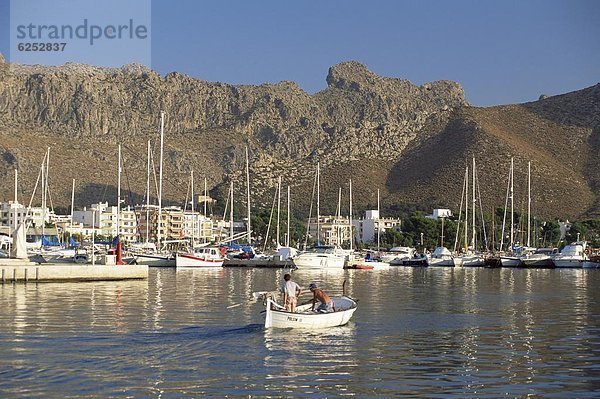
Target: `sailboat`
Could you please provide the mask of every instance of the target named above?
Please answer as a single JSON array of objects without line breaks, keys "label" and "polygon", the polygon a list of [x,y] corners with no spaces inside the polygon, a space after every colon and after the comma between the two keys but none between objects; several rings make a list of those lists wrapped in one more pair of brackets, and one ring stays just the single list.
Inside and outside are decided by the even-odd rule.
[{"label": "sailboat", "polygon": [[428,266],[440,266],[455,267],[454,257],[448,248],[444,247],[444,217],[441,217],[441,245],[438,247],[436,247],[428,260]]},{"label": "sailboat", "polygon": [[[511,214],[510,237],[510,243],[511,249],[509,253],[500,257],[500,263],[502,267],[520,267],[523,263],[514,242],[514,160],[511,156],[511,160],[509,176],[509,196],[511,203]],[[504,231],[503,234],[504,237]]]},{"label": "sailboat", "polygon": [[[316,221],[317,225],[317,245],[293,258],[294,265],[299,269],[335,269],[339,270],[344,268],[347,254],[340,247],[329,245],[320,245],[321,232],[320,225],[320,164],[318,163],[315,177],[316,181],[317,213]],[[310,214],[309,221],[310,223]]]},{"label": "sailboat", "polygon": [[281,191],[281,177],[279,177],[278,182],[278,200],[277,223],[277,248],[275,256],[279,257],[280,260],[291,260],[298,255],[298,250],[290,245],[290,212],[291,194],[291,190],[289,184],[287,187],[287,223],[286,225],[287,229],[285,237],[285,241],[284,246],[280,245],[279,236],[279,219],[280,213]]},{"label": "sailboat", "polygon": [[149,237],[148,228],[150,222],[149,217],[149,213],[150,205],[149,201],[150,195],[149,183],[150,169],[150,142],[148,142],[148,164],[147,168],[146,217],[147,230],[146,237],[145,252],[135,254],[135,262],[147,265],[150,267],[174,267],[176,266],[174,253],[163,248],[160,248],[161,241],[162,221],[162,217],[161,213],[162,207],[162,186],[163,164],[164,132],[164,121],[165,113],[161,110],[160,149],[159,180],[158,209],[156,241],[158,245],[149,242]]},{"label": "sailboat", "polygon": [[538,248],[534,250],[531,247],[531,222],[530,218],[531,214],[531,162],[528,162],[528,216],[527,239],[527,246],[525,251],[520,256],[522,263],[524,267],[547,268],[552,268],[554,265],[552,258],[554,254],[554,249],[542,248]]},{"label": "sailboat", "polygon": [[[175,255],[175,261],[176,267],[222,267],[224,260],[224,258],[219,247],[211,246],[204,244],[195,245],[195,238],[193,232],[191,241],[192,245],[191,251],[187,252],[177,252]],[[191,173],[192,215],[194,211],[194,186],[193,171]]]},{"label": "sailboat", "polygon": [[[471,267],[480,267],[485,266],[485,259],[483,255],[476,252],[476,184],[477,184],[476,177],[475,158],[473,158],[472,165],[472,210],[471,225],[472,236],[470,246],[468,242],[468,215],[469,211],[467,198],[469,190],[469,180],[468,165],[465,170],[465,177],[463,189],[463,195],[465,206],[464,235],[464,251],[462,255],[454,257],[454,263],[456,266]],[[455,250],[457,245],[459,230],[457,230],[457,234],[455,242]],[[460,215],[459,217],[459,225],[460,223]],[[461,214],[462,212],[462,205],[461,207]]]}]

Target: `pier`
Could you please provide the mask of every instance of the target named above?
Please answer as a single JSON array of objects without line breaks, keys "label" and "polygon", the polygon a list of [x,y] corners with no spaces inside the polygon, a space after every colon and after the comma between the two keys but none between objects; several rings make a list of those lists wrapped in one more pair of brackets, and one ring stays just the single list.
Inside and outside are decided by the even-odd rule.
[{"label": "pier", "polygon": [[113,280],[148,279],[148,265],[100,265],[78,264],[41,264],[13,259],[2,259],[0,262],[0,281],[2,284],[11,283],[44,282],[107,281]]}]

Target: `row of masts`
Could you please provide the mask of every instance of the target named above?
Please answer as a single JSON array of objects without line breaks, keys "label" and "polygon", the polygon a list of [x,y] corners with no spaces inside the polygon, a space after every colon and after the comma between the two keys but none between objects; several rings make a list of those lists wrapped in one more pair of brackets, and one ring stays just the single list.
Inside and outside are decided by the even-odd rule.
[{"label": "row of masts", "polygon": [[[459,227],[462,219],[463,201],[465,206],[464,231],[464,250],[475,249],[477,245],[476,222],[477,193],[478,185],[476,170],[475,157],[472,161],[472,184],[469,188],[469,166],[465,167],[465,176],[459,214]],[[161,114],[160,129],[160,155],[158,189],[158,229],[156,237],[158,247],[162,239],[162,209],[164,134],[165,114],[163,110]],[[42,207],[44,221],[47,207],[50,148],[48,148],[44,158],[29,208],[41,176],[42,188]],[[514,161],[511,156],[509,176],[508,180],[506,201],[510,200],[511,217],[510,244],[514,246]],[[251,213],[249,163],[248,148],[245,147],[246,197],[247,212],[246,235],[249,244],[251,242]],[[313,197],[316,189],[316,212],[317,243],[321,242],[320,209],[320,163],[317,164]],[[118,171],[116,231],[120,232],[121,181],[122,164],[121,144],[118,144]],[[147,155],[146,208],[146,221],[149,217],[150,197],[151,143],[148,139]],[[531,245],[531,225],[530,221],[531,207],[531,161],[528,165],[527,247]],[[281,184],[280,176],[277,185],[277,214],[276,241],[278,248],[280,244]],[[228,198],[229,202],[230,239],[234,238],[233,207],[233,182],[232,180]],[[287,215],[287,231],[285,245],[290,246],[290,188],[288,184],[287,191],[288,210]],[[466,198],[470,188],[472,196],[471,217],[471,238],[470,243],[468,234],[469,220],[469,210]],[[352,226],[352,182],[350,178],[349,185],[349,222]],[[504,234],[507,206],[505,202],[502,230],[502,236],[499,248],[501,252],[504,245]],[[191,174],[191,208],[195,211],[194,194],[194,173],[192,169]],[[482,208],[480,202],[483,238],[487,248],[487,239]],[[204,178],[204,215],[207,210],[207,179]],[[73,179],[73,186],[71,200],[71,218],[73,218],[75,179]],[[15,169],[15,187],[14,198],[17,203],[17,189],[18,171]],[[341,219],[341,189],[340,187],[337,214]],[[380,249],[380,226],[377,226],[377,248]],[[377,212],[380,213],[380,193],[378,188],[377,193]],[[150,238],[149,223],[146,223],[146,243]],[[444,240],[443,217],[441,239],[443,247]],[[457,231],[454,250],[456,251],[459,231]],[[352,250],[353,238],[350,236],[350,249]],[[44,222],[42,228],[42,236],[45,232]]]},{"label": "row of masts", "polygon": [[[470,177],[469,172],[469,166],[465,166],[465,175],[459,213],[459,227],[461,224],[462,218],[463,202],[464,204],[464,237],[463,248],[465,252],[474,251],[477,247],[476,211],[477,205],[477,198],[481,198],[477,176],[475,158],[472,158],[472,173]],[[515,243],[514,224],[514,158],[511,157],[509,173],[507,181],[507,187],[503,218],[501,239],[499,249],[502,253],[505,242],[504,243],[508,203],[510,199],[510,228],[509,243],[511,251]],[[528,194],[527,217],[527,234],[526,243],[527,247],[531,247],[531,162],[528,162],[528,167],[527,188]],[[486,249],[488,246],[483,208],[480,200],[479,207],[481,212],[482,236]],[[472,234],[469,242],[469,206],[466,198],[470,190],[472,198],[471,215],[471,230]],[[454,250],[456,253],[459,234],[458,230],[455,240]],[[443,233],[443,217],[442,220],[442,247],[444,242]],[[471,180],[471,187],[468,186]]]}]

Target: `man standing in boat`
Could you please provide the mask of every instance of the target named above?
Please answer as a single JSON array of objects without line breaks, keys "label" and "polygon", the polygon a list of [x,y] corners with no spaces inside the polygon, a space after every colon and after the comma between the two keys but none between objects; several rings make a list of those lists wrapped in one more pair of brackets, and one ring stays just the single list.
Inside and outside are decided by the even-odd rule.
[{"label": "man standing in boat", "polygon": [[291,280],[291,274],[287,273],[284,276],[284,283],[281,288],[281,292],[283,293],[283,300],[286,311],[295,312],[298,297],[299,297],[302,291],[298,284]]},{"label": "man standing in boat", "polygon": [[335,311],[335,306],[333,301],[323,290],[319,289],[315,283],[310,283],[309,288],[313,294],[312,309],[314,312],[316,302],[319,300],[320,304],[315,311],[323,313]]}]

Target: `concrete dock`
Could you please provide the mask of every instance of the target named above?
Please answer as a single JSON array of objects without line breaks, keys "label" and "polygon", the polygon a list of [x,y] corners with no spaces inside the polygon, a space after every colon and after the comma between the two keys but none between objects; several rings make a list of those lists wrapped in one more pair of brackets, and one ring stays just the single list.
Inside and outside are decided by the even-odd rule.
[{"label": "concrete dock", "polygon": [[93,265],[87,264],[51,263],[41,264],[15,259],[0,259],[0,283],[23,282],[34,282],[85,281],[102,281],[136,279],[148,279],[148,265]]}]

